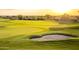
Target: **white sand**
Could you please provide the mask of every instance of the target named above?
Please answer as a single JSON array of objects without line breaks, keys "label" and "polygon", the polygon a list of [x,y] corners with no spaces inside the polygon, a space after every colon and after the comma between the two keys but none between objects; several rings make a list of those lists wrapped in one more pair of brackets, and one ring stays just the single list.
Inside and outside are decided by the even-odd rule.
[{"label": "white sand", "polygon": [[44,35],[46,36],[42,36],[41,38],[34,38],[31,40],[36,41],[54,41],[57,40],[55,41],[60,40],[66,40],[73,37],[69,36],[63,35]]}]

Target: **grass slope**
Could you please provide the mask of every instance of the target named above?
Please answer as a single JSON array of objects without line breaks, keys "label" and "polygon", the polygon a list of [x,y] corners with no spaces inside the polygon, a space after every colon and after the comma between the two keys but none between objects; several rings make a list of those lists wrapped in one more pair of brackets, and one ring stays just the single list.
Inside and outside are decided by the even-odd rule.
[{"label": "grass slope", "polygon": [[61,30],[63,29],[57,30],[52,30],[54,29],[50,30],[49,28],[54,27],[68,26],[68,27],[72,25],[73,24],[69,25],[59,24],[57,22],[51,21],[31,21],[17,20],[11,20],[13,21],[9,21],[5,22],[6,21],[0,22],[0,49],[28,49],[32,50],[33,48],[33,50],[38,49],[43,49],[47,50],[50,49],[48,50],[57,49],[55,50],[62,49],[69,49],[78,50],[79,48],[79,38],[75,38],[67,40],[61,41],[55,41],[41,42],[35,42],[30,40],[29,37],[31,35],[39,35],[49,33],[56,33],[54,32],[58,33],[56,32],[64,33],[73,34],[79,36],[79,32],[78,31],[79,29],[65,29]]}]

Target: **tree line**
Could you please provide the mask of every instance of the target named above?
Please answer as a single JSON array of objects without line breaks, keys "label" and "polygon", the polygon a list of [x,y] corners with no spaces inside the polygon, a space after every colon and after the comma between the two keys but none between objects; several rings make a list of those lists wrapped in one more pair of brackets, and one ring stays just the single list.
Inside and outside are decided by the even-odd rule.
[{"label": "tree line", "polygon": [[53,20],[61,22],[64,22],[62,23],[67,22],[67,23],[70,22],[79,22],[79,16],[71,16],[67,14],[62,14],[64,15],[56,16],[47,15],[41,16],[26,16],[22,15],[12,16],[0,16],[0,18],[8,19],[13,20]]}]

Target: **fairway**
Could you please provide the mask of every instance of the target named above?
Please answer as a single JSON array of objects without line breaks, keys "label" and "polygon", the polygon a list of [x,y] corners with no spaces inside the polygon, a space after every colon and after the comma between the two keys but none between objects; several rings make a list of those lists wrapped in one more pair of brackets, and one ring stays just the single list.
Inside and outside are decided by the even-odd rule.
[{"label": "fairway", "polygon": [[[72,34],[78,36],[79,36],[79,32],[78,31],[79,29],[66,29],[62,30],[64,29],[61,29],[57,30],[59,29],[55,30],[56,29],[50,30],[50,28],[59,27],[68,27],[72,25],[73,24],[70,25],[66,24],[68,25],[64,24],[59,24],[58,22],[52,21],[38,21],[26,20],[28,21],[24,20],[7,20],[9,21],[4,21],[0,22],[0,49],[31,49],[29,50],[35,49],[39,49],[37,50],[42,49],[40,50],[44,49],[48,50],[47,49],[51,50],[56,49],[56,50],[61,49],[74,49],[78,50],[79,48],[79,38],[73,38],[68,40],[58,41],[53,41],[41,42],[31,41],[29,38],[30,36],[35,35],[40,35],[50,33],[63,33]],[[74,23],[73,26],[76,26]],[[77,26],[79,25],[78,23]]]},{"label": "fairway", "polygon": [[50,21],[28,21],[20,20],[22,21],[16,20],[12,21],[4,22],[0,22],[0,25],[5,26],[2,28],[0,28],[0,38],[5,38],[18,35],[30,35],[36,33],[38,34],[39,33],[47,31],[49,27],[51,27],[55,25],[58,25],[58,23],[53,22],[53,23]]}]

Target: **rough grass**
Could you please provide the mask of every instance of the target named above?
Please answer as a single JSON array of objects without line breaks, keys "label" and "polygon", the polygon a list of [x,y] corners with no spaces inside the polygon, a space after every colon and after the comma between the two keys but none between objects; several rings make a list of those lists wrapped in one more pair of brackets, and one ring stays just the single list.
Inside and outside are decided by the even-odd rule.
[{"label": "rough grass", "polygon": [[[41,35],[51,33],[64,33],[71,34],[79,36],[79,32],[77,28],[76,29],[72,29],[72,27],[70,30],[70,28],[62,30],[63,29],[59,30],[52,30],[54,29],[50,30],[49,28],[54,27],[52,28],[57,27],[61,27],[62,25],[62,24],[57,24],[59,23],[52,21],[54,22],[48,21],[29,21],[19,20],[21,21],[17,20],[12,20],[14,21],[0,22],[0,27],[1,25],[0,30],[0,49],[3,49],[1,50],[6,49],[26,49],[35,50],[36,49],[41,50],[39,49],[43,50],[41,49],[50,50],[54,50],[52,49],[57,50],[61,50],[62,49],[67,50],[65,49],[69,50],[67,49],[78,50],[79,48],[79,38],[75,38],[67,40],[61,41],[55,41],[41,42],[35,42],[30,40],[29,37],[29,36],[34,35]],[[64,28],[64,26],[68,26],[68,27],[72,25],[67,25],[63,24],[63,26]]]}]

